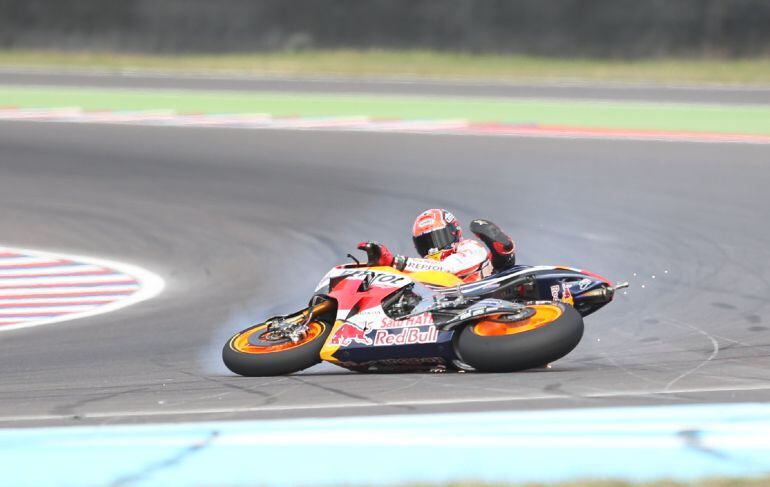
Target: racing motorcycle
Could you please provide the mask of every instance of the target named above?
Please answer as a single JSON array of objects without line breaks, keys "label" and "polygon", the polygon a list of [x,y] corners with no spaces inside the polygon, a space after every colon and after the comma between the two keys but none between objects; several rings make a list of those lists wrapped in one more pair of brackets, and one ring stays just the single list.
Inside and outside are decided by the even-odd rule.
[{"label": "racing motorcycle", "polygon": [[395,269],[362,263],[349,255],[355,262],[334,267],[321,280],[307,308],[288,315],[274,317],[236,333],[223,347],[223,361],[231,371],[244,376],[270,376],[294,373],[324,361],[358,372],[390,372],[424,370],[450,370],[496,372],[509,372],[544,366],[565,356],[577,346],[583,334],[583,318],[611,302],[617,289],[627,287],[627,283],[615,285],[597,274],[569,267],[516,265],[476,282],[465,283],[453,274],[433,270],[407,273]]}]

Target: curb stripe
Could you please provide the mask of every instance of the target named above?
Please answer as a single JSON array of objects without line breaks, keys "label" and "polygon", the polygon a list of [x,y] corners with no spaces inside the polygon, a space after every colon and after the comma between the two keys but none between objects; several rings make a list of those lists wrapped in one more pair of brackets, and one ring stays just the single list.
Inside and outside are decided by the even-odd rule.
[{"label": "curb stripe", "polygon": [[7,291],[3,292],[2,296],[8,298],[23,299],[45,297],[55,298],[62,297],[78,297],[105,296],[115,294],[129,295],[139,288],[136,286],[123,286],[129,288],[124,290],[107,289],[96,291],[87,291],[82,288],[72,288],[72,292],[68,292],[61,288],[56,289],[53,293],[54,289],[37,290],[25,289],[12,292]]},{"label": "curb stripe", "polygon": [[75,311],[79,311],[92,308],[87,304],[76,304],[60,305],[39,303],[31,306],[9,306],[0,304],[0,316],[4,316],[21,314],[28,315],[40,313],[46,314],[53,313],[67,313]]},{"label": "curb stripe", "polygon": [[188,127],[219,127],[249,129],[320,130],[345,131],[383,132],[478,136],[487,135],[550,138],[696,142],[764,144],[770,144],[770,135],[705,132],[674,130],[577,127],[523,123],[519,124],[495,122],[487,123],[470,122],[465,120],[399,120],[373,119],[365,116],[308,118],[298,117],[279,117],[268,114],[183,114],[171,111],[88,111],[77,108],[25,108],[8,107],[0,109],[0,120],[15,121],[114,124]]},{"label": "curb stripe", "polygon": [[106,313],[152,298],[162,291],[164,283],[161,278],[141,268],[127,264],[95,258],[52,253],[35,250],[0,247],[0,332],[10,330],[60,322]]},{"label": "curb stripe", "polygon": [[29,290],[51,288],[59,288],[68,286],[89,287],[98,287],[109,286],[117,284],[133,284],[136,282],[131,279],[126,279],[121,281],[114,281],[98,283],[85,283],[77,281],[72,281],[66,282],[66,281],[49,284],[26,284],[22,286],[6,285],[0,285],[0,290],[6,289],[19,290]]},{"label": "curb stripe", "polygon": [[38,259],[33,260],[27,260],[22,262],[12,263],[0,263],[0,270],[11,269],[24,269],[41,268],[58,267],[64,265],[72,264],[72,262],[57,261],[53,261],[49,259],[44,260]]},{"label": "curb stripe", "polygon": [[69,305],[94,304],[108,302],[125,295],[111,294],[100,298],[91,298],[85,299],[77,297],[45,298],[11,299],[0,299],[0,308],[9,307],[24,307],[28,306],[32,307],[36,306],[63,305],[71,304]]},{"label": "curb stripe", "polygon": [[10,284],[14,287],[27,287],[36,285],[42,283],[50,285],[59,284],[69,285],[78,283],[83,285],[100,284],[113,284],[123,282],[129,283],[136,282],[133,278],[124,274],[117,273],[113,270],[109,270],[109,273],[105,275],[89,276],[53,275],[42,277],[36,277],[20,276],[0,279],[0,288]]},{"label": "curb stripe", "polygon": [[[38,319],[58,317],[64,315],[71,313],[57,313],[53,312],[49,313],[39,313],[41,312],[33,313],[15,313],[7,314],[0,312],[0,317],[8,319],[27,318],[34,319]],[[13,324],[13,321],[9,322]]]},{"label": "curb stripe", "polygon": [[103,275],[111,275],[114,271],[107,269],[97,269],[77,271],[68,271],[65,269],[57,269],[55,272],[52,268],[52,271],[48,273],[37,272],[37,270],[17,271],[4,272],[0,271],[0,279],[13,279],[28,278],[45,277],[53,275],[65,274],[69,276],[80,276]]}]

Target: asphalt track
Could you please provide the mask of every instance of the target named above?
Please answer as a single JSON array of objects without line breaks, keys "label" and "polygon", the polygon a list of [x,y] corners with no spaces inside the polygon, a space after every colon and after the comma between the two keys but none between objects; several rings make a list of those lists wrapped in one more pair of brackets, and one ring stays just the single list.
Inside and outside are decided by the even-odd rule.
[{"label": "asphalt track", "polygon": [[[770,148],[762,145],[532,139],[515,138],[79,125],[0,122],[0,226],[3,244],[106,257],[140,265],[166,278],[167,289],[161,296],[116,313],[44,327],[0,333],[0,426],[114,423],[609,406],[770,400],[770,231],[768,227]],[[415,213],[432,205],[452,208],[462,221],[486,216],[509,230],[518,241],[520,261],[535,264],[563,264],[587,268],[615,280],[630,280],[632,288],[604,310],[588,318],[585,338],[573,353],[548,368],[513,374],[422,374],[358,375],[324,364],[292,377],[244,378],[230,375],[220,363],[220,349],[228,335],[257,319],[304,305],[317,279],[364,238],[387,242],[395,252],[410,252],[409,229]]]},{"label": "asphalt track", "polygon": [[106,88],[216,90],[237,91],[261,91],[340,94],[392,94],[516,98],[589,100],[612,100],[695,103],[770,104],[770,86],[714,85],[710,86],[666,85],[637,83],[559,82],[497,82],[400,79],[357,79],[326,77],[296,78],[224,74],[220,75],[154,73],[150,72],[58,71],[31,69],[25,70],[0,68],[0,85],[93,87]]}]

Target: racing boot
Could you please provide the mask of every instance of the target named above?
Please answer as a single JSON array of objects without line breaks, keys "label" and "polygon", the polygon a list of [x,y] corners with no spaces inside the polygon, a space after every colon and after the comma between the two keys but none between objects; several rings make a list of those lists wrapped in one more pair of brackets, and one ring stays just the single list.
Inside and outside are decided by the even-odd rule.
[{"label": "racing boot", "polygon": [[515,265],[515,244],[511,238],[506,234],[496,225],[488,220],[480,219],[476,219],[471,222],[470,229],[490,250],[492,257],[491,262],[495,273]]}]

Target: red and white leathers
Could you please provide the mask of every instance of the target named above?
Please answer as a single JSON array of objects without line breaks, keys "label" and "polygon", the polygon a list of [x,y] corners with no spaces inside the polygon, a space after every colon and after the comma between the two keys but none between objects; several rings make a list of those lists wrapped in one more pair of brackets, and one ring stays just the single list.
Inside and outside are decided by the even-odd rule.
[{"label": "red and white leathers", "polygon": [[486,246],[476,240],[468,239],[461,239],[458,243],[452,244],[451,248],[442,251],[428,258],[410,257],[406,260],[404,271],[409,272],[432,270],[450,272],[466,282],[473,282],[490,275],[492,271],[491,260],[491,255]]}]

